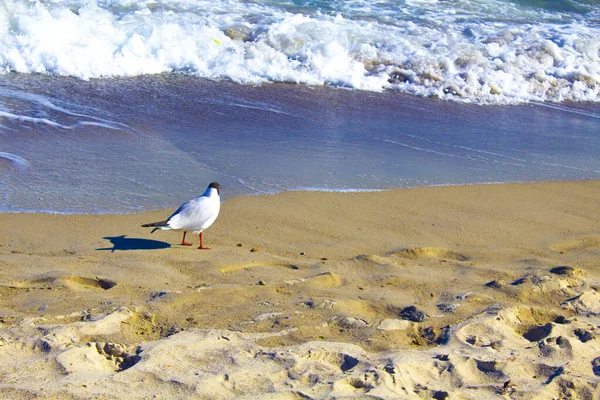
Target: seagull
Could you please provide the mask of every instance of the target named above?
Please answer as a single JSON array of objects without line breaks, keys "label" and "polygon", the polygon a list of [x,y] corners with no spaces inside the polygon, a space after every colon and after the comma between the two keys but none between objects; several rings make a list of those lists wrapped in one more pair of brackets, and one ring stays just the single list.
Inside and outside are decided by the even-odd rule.
[{"label": "seagull", "polygon": [[185,241],[187,231],[193,231],[193,233],[199,233],[199,245],[198,249],[209,249],[203,246],[203,231],[211,226],[218,216],[220,209],[220,194],[221,185],[215,182],[209,184],[206,190],[202,195],[184,203],[167,219],[163,221],[153,223],[143,224],[142,227],[153,227],[152,233],[158,229],[184,230],[183,234],[182,245],[191,246],[191,244]]}]

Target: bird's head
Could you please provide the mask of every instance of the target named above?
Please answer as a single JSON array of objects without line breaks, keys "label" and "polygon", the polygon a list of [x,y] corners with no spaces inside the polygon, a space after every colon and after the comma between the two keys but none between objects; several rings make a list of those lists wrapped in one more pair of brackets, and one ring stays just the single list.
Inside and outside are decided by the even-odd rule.
[{"label": "bird's head", "polygon": [[208,187],[209,189],[212,188],[216,189],[218,194],[220,194],[221,186],[221,185],[216,182],[211,182]]}]

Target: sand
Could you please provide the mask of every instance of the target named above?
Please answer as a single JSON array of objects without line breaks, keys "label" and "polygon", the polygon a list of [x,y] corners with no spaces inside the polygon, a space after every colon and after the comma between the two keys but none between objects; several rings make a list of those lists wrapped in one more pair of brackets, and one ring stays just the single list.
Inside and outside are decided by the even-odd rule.
[{"label": "sand", "polygon": [[172,210],[123,215],[0,214],[0,392],[3,398],[183,399],[196,398],[298,399],[343,398],[469,399],[498,398],[531,399],[600,399],[600,181],[587,181],[418,188],[369,193],[329,193],[291,192],[274,195],[232,198],[223,202],[220,218],[204,234],[205,251],[179,245],[181,233],[162,231],[151,233],[140,225],[167,217]]}]

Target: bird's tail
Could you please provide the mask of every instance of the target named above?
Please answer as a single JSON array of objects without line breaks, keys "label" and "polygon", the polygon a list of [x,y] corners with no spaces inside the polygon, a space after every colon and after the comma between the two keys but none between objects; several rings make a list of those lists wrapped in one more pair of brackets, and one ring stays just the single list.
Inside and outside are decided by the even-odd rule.
[{"label": "bird's tail", "polygon": [[152,233],[155,231],[164,227],[168,227],[167,219],[163,221],[145,224],[142,225],[142,227],[154,227],[154,229],[150,232]]}]

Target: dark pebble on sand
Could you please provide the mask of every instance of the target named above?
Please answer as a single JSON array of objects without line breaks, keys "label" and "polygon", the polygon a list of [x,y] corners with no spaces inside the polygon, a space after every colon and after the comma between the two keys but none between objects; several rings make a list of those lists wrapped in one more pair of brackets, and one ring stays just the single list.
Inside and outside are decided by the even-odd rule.
[{"label": "dark pebble on sand", "polygon": [[593,339],[594,335],[590,332],[584,329],[575,329],[574,333],[582,343],[584,343]]},{"label": "dark pebble on sand", "polygon": [[502,280],[494,280],[484,284],[488,287],[495,288],[499,288],[505,284],[506,283]]},{"label": "dark pebble on sand", "polygon": [[558,266],[551,269],[550,272],[559,275],[569,275],[573,273],[574,271],[575,270],[571,267],[567,266]]},{"label": "dark pebble on sand", "polygon": [[600,376],[600,357],[598,357],[591,361],[592,365],[592,368],[594,375],[599,376]]},{"label": "dark pebble on sand", "polygon": [[400,311],[398,315],[402,318],[413,322],[422,322],[426,317],[426,315],[422,312],[418,310],[417,310],[415,306],[408,306]]},{"label": "dark pebble on sand", "polygon": [[156,292],[152,293],[150,297],[151,297],[152,300],[156,300],[161,298],[167,295],[169,293],[166,291],[162,291],[160,292]]},{"label": "dark pebble on sand", "polygon": [[569,341],[565,338],[562,336],[558,336],[556,339],[556,344],[560,347],[565,347],[569,345]]},{"label": "dark pebble on sand", "polygon": [[531,342],[536,342],[546,338],[550,335],[552,331],[552,327],[551,323],[546,323],[548,324],[537,326],[531,327],[528,331],[523,334],[523,337]]},{"label": "dark pebble on sand", "polygon": [[458,303],[451,304],[441,303],[442,304],[437,304],[436,306],[440,311],[445,312],[452,312],[461,305]]},{"label": "dark pebble on sand", "polygon": [[445,391],[441,391],[435,391],[432,396],[433,399],[440,400],[444,400],[449,398],[449,393]]},{"label": "dark pebble on sand", "polygon": [[108,290],[116,286],[118,284],[115,281],[107,279],[103,279],[97,278],[98,285],[103,289],[106,290]]}]

